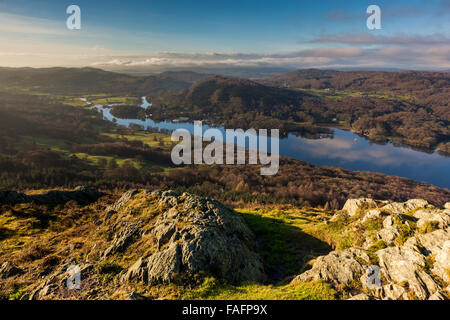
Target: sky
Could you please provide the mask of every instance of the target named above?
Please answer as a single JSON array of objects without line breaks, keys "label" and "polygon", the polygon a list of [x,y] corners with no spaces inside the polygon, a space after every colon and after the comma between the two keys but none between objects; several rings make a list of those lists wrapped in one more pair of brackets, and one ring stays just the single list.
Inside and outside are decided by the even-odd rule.
[{"label": "sky", "polygon": [[[450,0],[301,0],[289,1],[243,0],[239,1],[167,0],[163,1],[75,0],[0,0],[0,66],[24,67],[77,66],[141,68],[145,69],[179,67],[247,67],[266,68],[275,67],[292,69],[303,68],[391,68],[425,70],[450,70]],[[78,5],[81,10],[81,30],[69,30],[66,26],[67,15],[66,10],[69,5]],[[370,5],[378,5],[381,10],[381,30],[369,30],[365,24],[369,15],[365,12]]]}]

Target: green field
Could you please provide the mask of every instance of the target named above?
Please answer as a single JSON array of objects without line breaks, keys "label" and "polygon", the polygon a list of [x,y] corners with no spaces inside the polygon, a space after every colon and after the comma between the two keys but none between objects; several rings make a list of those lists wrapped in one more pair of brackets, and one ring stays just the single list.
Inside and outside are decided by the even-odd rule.
[{"label": "green field", "polygon": [[296,90],[310,94],[317,97],[327,98],[334,99],[338,99],[344,97],[361,97],[374,98],[388,100],[406,101],[413,102],[417,99],[413,96],[409,95],[391,95],[383,93],[368,92],[348,91],[342,91],[323,89],[304,89],[300,88]]},{"label": "green field", "polygon": [[[153,166],[153,164],[148,162],[138,160],[134,158],[123,158],[115,156],[103,156],[84,153],[76,153],[72,152],[69,143],[64,140],[45,137],[40,137],[22,136],[22,143],[24,149],[26,144],[32,143],[50,150],[61,154],[66,159],[73,157],[76,157],[92,165],[97,166],[101,158],[107,161],[115,160],[118,165],[122,166],[126,163],[131,164],[138,169]],[[102,134],[114,139],[116,142],[124,139],[131,141],[141,141],[148,146],[154,148],[168,149],[171,144],[170,136],[160,133],[134,131],[128,131],[131,132],[127,134],[111,133],[104,133]],[[159,167],[159,171],[166,172],[168,168]],[[85,141],[85,143],[95,143],[95,141]],[[164,145],[161,144],[162,141]]]}]

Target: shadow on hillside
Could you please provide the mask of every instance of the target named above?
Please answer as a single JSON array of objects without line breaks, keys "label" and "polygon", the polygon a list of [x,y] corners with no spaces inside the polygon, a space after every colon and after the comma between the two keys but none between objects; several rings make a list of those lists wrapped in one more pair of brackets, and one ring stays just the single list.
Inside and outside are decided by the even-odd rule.
[{"label": "shadow on hillside", "polygon": [[5,228],[0,227],[0,241],[5,240],[15,235],[16,233],[15,231]]},{"label": "shadow on hillside", "polygon": [[258,246],[258,251],[263,260],[266,273],[268,277],[268,283],[278,283],[281,281],[288,281],[308,268],[307,262],[316,257],[329,253],[332,249],[327,243],[305,233],[299,228],[276,219],[245,213],[241,213],[250,228],[254,233],[256,237]]}]

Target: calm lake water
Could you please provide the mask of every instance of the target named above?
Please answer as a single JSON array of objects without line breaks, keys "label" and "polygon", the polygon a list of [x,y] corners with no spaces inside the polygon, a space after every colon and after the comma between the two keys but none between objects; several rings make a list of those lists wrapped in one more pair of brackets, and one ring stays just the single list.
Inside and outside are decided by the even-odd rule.
[{"label": "calm lake water", "polygon": [[[404,177],[433,184],[437,186],[450,189],[450,157],[446,157],[435,152],[431,154],[414,150],[404,146],[395,146],[391,143],[381,144],[376,144],[351,132],[337,129],[333,129],[332,135],[322,135],[318,138],[307,138],[291,133],[285,138],[279,139],[280,155],[322,166],[332,166],[357,171],[369,171]],[[111,106],[94,105],[93,107],[103,114],[103,118],[123,126],[138,125],[144,129],[153,128],[172,130],[182,128],[194,133],[194,123],[184,122],[174,122],[168,121],[158,122],[148,119],[144,121],[137,119],[123,119],[115,118],[110,112]],[[148,108],[152,105],[142,96],[142,108]],[[203,125],[203,131],[208,130],[211,126]],[[214,127],[223,132],[224,127]]]}]

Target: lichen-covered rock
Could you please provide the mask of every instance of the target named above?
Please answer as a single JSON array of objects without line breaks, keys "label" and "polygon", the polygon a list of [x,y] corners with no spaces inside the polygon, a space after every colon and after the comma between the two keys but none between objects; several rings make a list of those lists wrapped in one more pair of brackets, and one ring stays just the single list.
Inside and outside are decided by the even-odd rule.
[{"label": "lichen-covered rock", "polygon": [[407,213],[416,209],[421,208],[426,208],[429,206],[429,202],[425,200],[421,199],[412,199],[402,203],[398,202],[389,203],[381,208],[385,210],[398,214]]},{"label": "lichen-covered rock", "polygon": [[391,284],[386,285],[381,288],[377,294],[381,299],[386,300],[408,300],[408,296],[406,290],[401,286],[393,283],[389,283]]},{"label": "lichen-covered rock", "polygon": [[308,281],[323,280],[338,286],[347,284],[356,279],[363,273],[365,273],[370,260],[365,251],[359,249],[352,248],[339,251],[334,251],[325,256],[318,257],[314,262],[312,268],[296,277],[293,281]]},{"label": "lichen-covered rock", "polygon": [[448,283],[450,283],[449,273],[450,265],[450,227],[445,229],[439,230],[425,234],[416,236],[408,240],[406,244],[410,245],[414,245],[418,247],[428,256],[434,256],[434,260],[433,267],[430,272],[432,272]]},{"label": "lichen-covered rock", "polygon": [[450,283],[450,241],[446,241],[443,246],[441,250],[436,250],[435,260],[433,265],[432,272],[437,275],[441,277],[446,283]]},{"label": "lichen-covered rock", "polygon": [[347,212],[349,216],[353,216],[360,212],[360,211],[364,209],[368,209],[377,208],[377,203],[375,200],[367,198],[362,198],[358,199],[348,199],[344,205],[343,209],[342,210]]},{"label": "lichen-covered rock", "polygon": [[122,252],[132,243],[139,233],[139,222],[134,223],[120,223],[125,226],[119,231],[115,234],[110,246],[105,250],[102,257],[103,259],[117,252]]},{"label": "lichen-covered rock", "polygon": [[[421,219],[431,219],[438,222],[445,222],[447,212],[433,207],[420,200],[415,200],[400,206],[400,213],[390,211],[398,205],[391,206],[391,210],[383,209],[379,212],[377,208],[369,210],[364,217],[371,216],[376,219],[380,218],[384,212],[392,212],[384,220],[381,229],[372,234],[371,241],[384,240],[390,247],[374,247],[370,249],[371,255],[370,263],[366,255],[369,251],[352,248],[340,251],[334,251],[315,260],[311,269],[297,276],[293,281],[302,281],[323,280],[337,287],[341,287],[345,284],[362,288],[363,289],[353,289],[357,292],[363,290],[363,295],[354,297],[355,299],[371,297],[388,300],[429,299],[446,299],[450,298],[448,290],[449,286],[450,266],[450,228],[444,223],[436,223],[437,230],[421,234],[415,229],[415,222],[419,223]],[[374,275],[366,272],[368,266],[373,263],[379,267],[379,281],[376,285],[368,278]],[[402,236],[403,245],[399,246],[397,241],[393,241],[397,236]],[[349,227],[361,225],[361,221],[357,220],[350,223]]]},{"label": "lichen-covered rock", "polygon": [[368,210],[361,221],[363,223],[365,223],[371,219],[378,219],[383,217],[386,216],[386,213],[385,213],[379,209],[370,209],[372,210]]},{"label": "lichen-covered rock", "polygon": [[426,271],[427,257],[431,255],[439,256],[437,263],[435,262],[433,268],[430,272],[443,278],[446,268],[448,268],[448,255],[447,251],[450,238],[449,229],[445,230],[438,230],[427,234],[415,236],[407,240],[403,246],[399,247],[392,247],[380,250],[376,252],[381,270],[386,279],[394,283],[407,283],[408,287],[417,298],[426,300],[429,296],[442,289],[439,283]]},{"label": "lichen-covered rock", "polygon": [[397,225],[395,225],[394,220],[392,216],[387,216],[383,221],[383,228],[376,232],[372,239],[366,239],[366,240],[363,246],[366,250],[367,249],[372,245],[378,241],[382,241],[387,245],[389,245],[393,243],[396,238],[400,235],[400,231]]},{"label": "lichen-covered rock", "polygon": [[265,278],[262,261],[258,254],[254,250],[254,236],[241,217],[234,211],[216,201],[194,196],[186,193],[181,195],[173,192],[155,192],[147,196],[159,198],[158,205],[164,211],[156,222],[151,232],[157,243],[157,251],[149,256],[141,257],[122,277],[122,281],[138,280],[147,283],[164,283],[174,281],[180,276],[205,272],[226,280],[232,283],[238,283],[242,281],[263,281]]},{"label": "lichen-covered rock", "polygon": [[129,200],[139,192],[140,191],[136,190],[132,189],[134,190],[129,190],[124,193],[123,194],[120,199],[106,209],[107,215],[108,213],[109,212],[116,212],[120,210],[123,206],[127,204]]},{"label": "lichen-covered rock", "polygon": [[424,210],[419,210],[414,213],[414,217],[418,218],[417,225],[418,230],[426,230],[426,227],[431,224],[436,228],[442,229],[447,228],[450,224],[450,213],[448,210],[430,209],[422,209]]},{"label": "lichen-covered rock", "polygon": [[415,248],[411,246],[404,246],[402,247],[392,247],[380,250],[377,253],[382,273],[387,280],[391,282],[398,283],[407,282],[409,286],[414,292],[419,299],[427,299],[427,293],[422,284],[422,280],[417,273],[424,268],[426,263],[426,258]]}]

